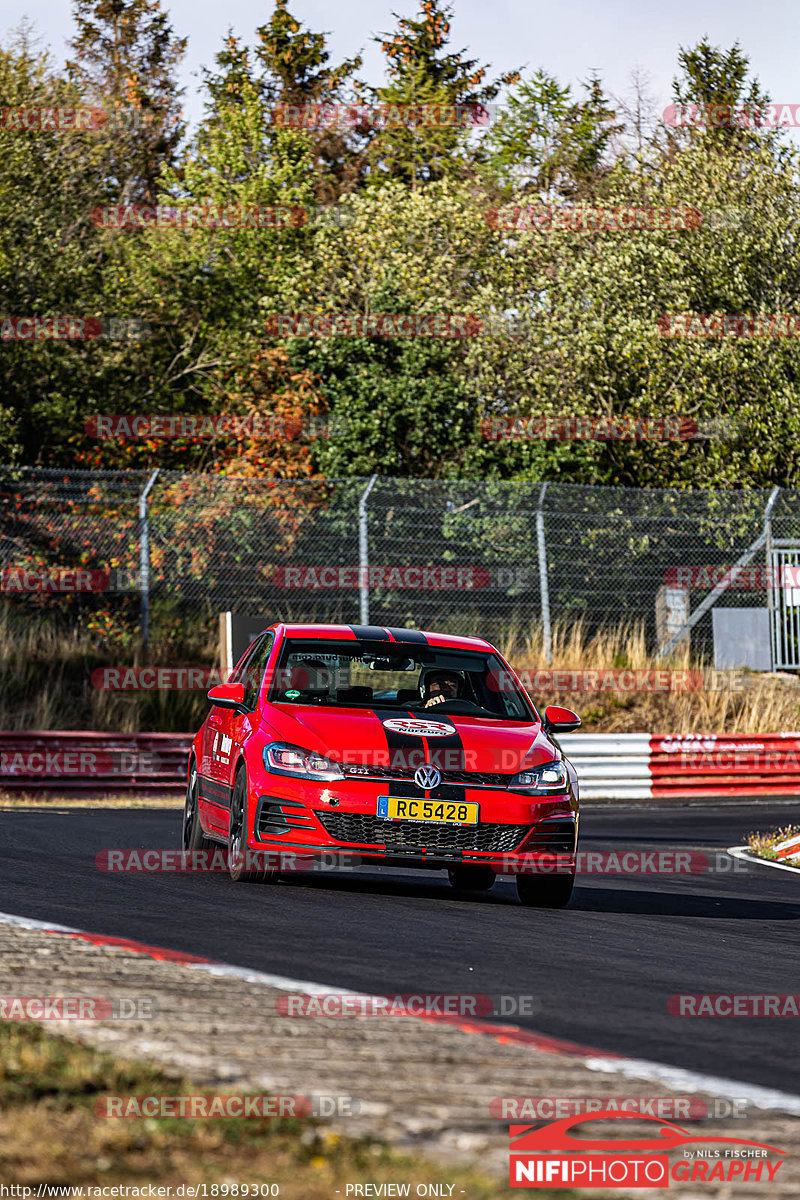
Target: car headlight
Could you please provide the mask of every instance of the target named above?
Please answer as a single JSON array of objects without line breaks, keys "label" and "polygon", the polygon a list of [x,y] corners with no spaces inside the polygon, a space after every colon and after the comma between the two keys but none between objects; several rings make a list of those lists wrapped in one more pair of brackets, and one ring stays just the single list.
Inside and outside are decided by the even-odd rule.
[{"label": "car headlight", "polygon": [[325,756],[298,746],[282,743],[273,743],[264,748],[263,759],[266,769],[271,772],[284,775],[323,781],[338,780],[346,778],[339,764]]},{"label": "car headlight", "polygon": [[528,794],[545,794],[562,793],[569,790],[569,778],[567,770],[562,761],[554,761],[513,775],[506,786],[511,790],[522,791]]}]

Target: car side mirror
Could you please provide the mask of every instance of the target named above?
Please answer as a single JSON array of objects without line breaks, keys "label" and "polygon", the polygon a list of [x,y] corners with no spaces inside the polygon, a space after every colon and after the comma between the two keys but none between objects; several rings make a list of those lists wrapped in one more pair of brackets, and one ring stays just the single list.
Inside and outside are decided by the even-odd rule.
[{"label": "car side mirror", "polygon": [[226,683],[215,686],[208,691],[208,699],[213,705],[224,708],[236,709],[244,705],[244,685],[240,683]]},{"label": "car side mirror", "polygon": [[560,733],[565,733],[573,731],[581,726],[581,719],[575,712],[560,706],[550,705],[544,711],[544,727],[547,732]]}]

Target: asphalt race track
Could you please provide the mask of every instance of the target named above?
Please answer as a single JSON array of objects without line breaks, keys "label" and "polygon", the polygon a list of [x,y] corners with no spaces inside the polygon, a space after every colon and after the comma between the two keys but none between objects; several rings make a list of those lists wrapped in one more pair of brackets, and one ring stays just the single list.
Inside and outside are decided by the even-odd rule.
[{"label": "asphalt race track", "polygon": [[[667,998],[678,993],[790,993],[800,991],[800,878],[766,867],[686,875],[582,876],[568,910],[544,911],[519,907],[511,882],[499,881],[491,892],[457,899],[443,874],[404,872],[298,875],[272,886],[235,885],[223,874],[108,874],[95,867],[95,855],[103,849],[178,847],[181,815],[177,810],[95,808],[63,810],[4,809],[0,850],[0,911],[159,945],[302,980],[376,993],[470,993],[535,997],[534,1015],[508,1018],[517,1024],[599,1048],[798,1094],[793,1046],[799,1018],[688,1018],[669,1015]],[[797,812],[793,803],[712,806],[590,809],[582,817],[582,850],[690,850],[710,853],[742,842],[747,832],[788,823]]]}]

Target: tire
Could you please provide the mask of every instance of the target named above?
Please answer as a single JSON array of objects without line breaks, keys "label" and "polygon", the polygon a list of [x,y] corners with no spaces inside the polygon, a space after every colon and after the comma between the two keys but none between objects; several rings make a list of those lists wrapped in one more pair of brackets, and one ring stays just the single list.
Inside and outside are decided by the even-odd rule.
[{"label": "tire", "polygon": [[448,868],[448,874],[451,885],[458,891],[488,891],[495,882],[496,875],[493,869],[487,866],[476,865],[471,864]]},{"label": "tire", "polygon": [[182,834],[182,847],[184,851],[209,850],[214,844],[204,835],[199,816],[199,782],[195,760],[191,761],[184,808]]},{"label": "tire", "polygon": [[233,882],[262,883],[273,882],[278,876],[277,870],[265,867],[258,869],[247,867],[247,850],[244,832],[246,822],[247,802],[247,779],[245,767],[241,766],[237,773],[231,801],[231,810],[228,839],[228,864],[230,877]]},{"label": "tire", "polygon": [[572,895],[575,879],[575,874],[564,874],[552,876],[547,876],[535,875],[518,875],[516,881],[517,894],[521,904],[527,906],[545,908],[561,908],[567,905]]}]

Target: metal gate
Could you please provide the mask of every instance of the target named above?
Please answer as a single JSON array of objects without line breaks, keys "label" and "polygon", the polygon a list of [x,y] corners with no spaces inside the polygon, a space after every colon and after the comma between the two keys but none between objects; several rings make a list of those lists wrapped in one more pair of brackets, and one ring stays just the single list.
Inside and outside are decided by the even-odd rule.
[{"label": "metal gate", "polygon": [[800,546],[796,541],[772,541],[768,558],[767,596],[769,605],[772,670],[800,670]]}]

